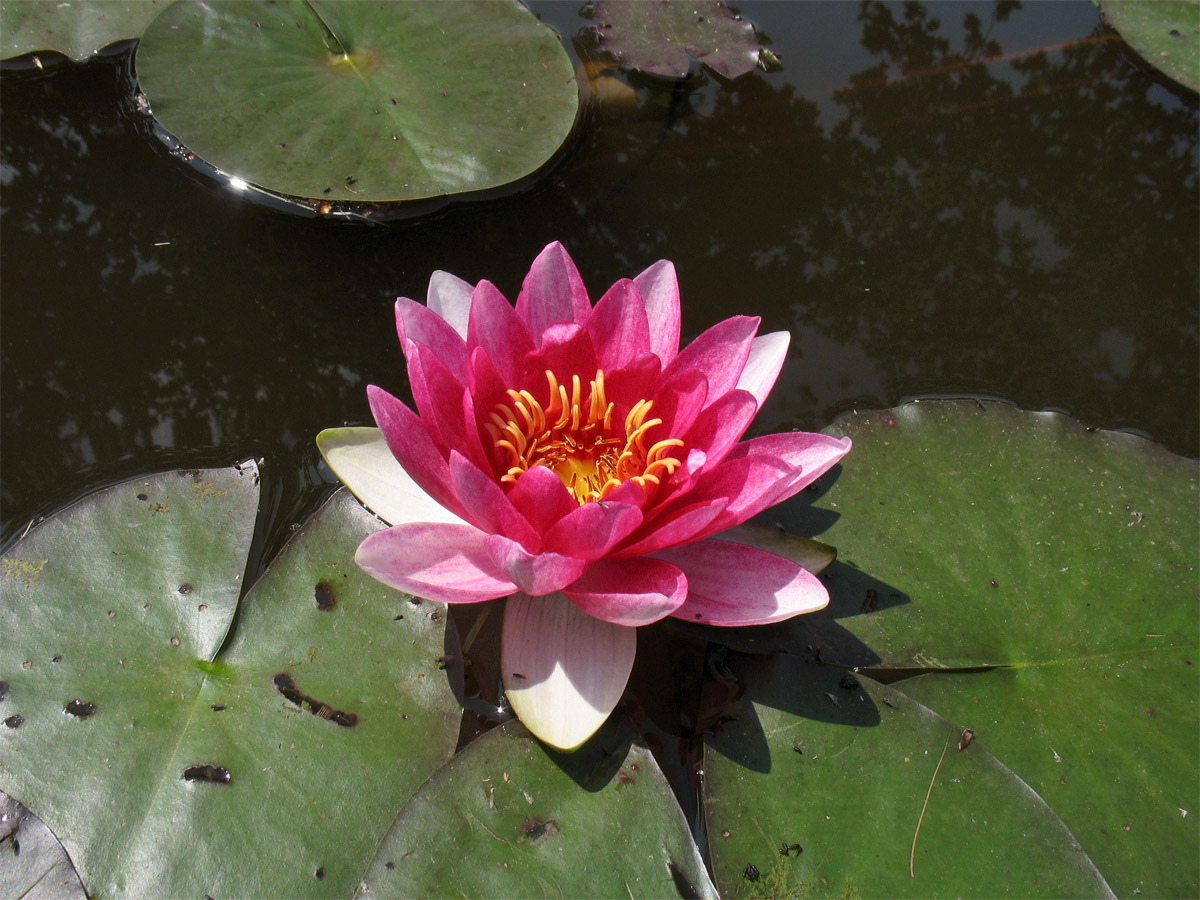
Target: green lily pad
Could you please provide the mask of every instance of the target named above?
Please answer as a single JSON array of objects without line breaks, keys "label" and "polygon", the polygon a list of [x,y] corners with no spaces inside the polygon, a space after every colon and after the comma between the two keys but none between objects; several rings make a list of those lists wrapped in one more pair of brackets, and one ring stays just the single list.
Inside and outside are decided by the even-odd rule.
[{"label": "green lily pad", "polygon": [[169,0],[134,0],[128,3],[117,0],[75,0],[64,2],[22,0],[15,2],[0,3],[0,58],[8,58],[40,51],[55,51],[77,60],[82,60],[104,47],[119,41],[137,38],[156,15],[168,5]]},{"label": "green lily pad", "polygon": [[1127,44],[1151,65],[1175,81],[1195,91],[1200,91],[1200,4],[1194,0],[1104,0],[1099,4],[1105,18],[1120,34]]},{"label": "green lily pad", "polygon": [[348,896],[399,806],[453,752],[461,713],[438,659],[447,653],[444,609],[428,602],[413,603],[363,574],[352,562],[357,542],[381,525],[342,490],[300,529],[240,605],[238,601],[258,500],[257,471],[243,468],[166,473],[108,488],[51,517],[10,548],[0,561],[0,675],[3,681],[0,788],[23,802],[59,836],[92,896]]},{"label": "green lily pad", "polygon": [[595,28],[603,48],[614,54],[622,64],[653,74],[681,78],[687,75],[690,67],[689,56],[706,65],[726,78],[734,78],[753,70],[759,63],[760,45],[753,25],[720,2],[713,0],[698,3],[679,0],[634,3],[597,0],[592,13]]},{"label": "green lily pad", "polygon": [[440,770],[404,808],[363,880],[358,897],[571,897],[612,898],[677,896],[711,898],[717,897],[677,802],[650,751],[630,742],[631,726],[616,715],[589,742],[573,754],[556,753],[538,742],[515,720],[478,738]]},{"label": "green lily pad", "polygon": [[741,715],[705,742],[705,809],[716,881],[723,897],[1112,897],[1105,882],[1055,813],[977,741],[959,750],[962,730],[896,691],[863,677],[849,688],[839,682],[844,673],[780,654],[734,661],[732,672],[749,687]]},{"label": "green lily pad", "polygon": [[578,90],[571,63],[557,35],[514,0],[466,0],[457,3],[199,2],[180,0],[161,13],[146,30],[135,57],[139,83],[158,122],[199,157],[231,176],[277,193],[333,201],[384,202],[483,190],[522,179],[546,163],[566,138],[577,116]]},{"label": "green lily pad", "polygon": [[[817,633],[821,660],[841,665],[943,672],[897,685],[956,723],[987,737],[987,747],[1053,806],[1119,895],[1192,896],[1200,892],[1196,809],[1200,787],[1197,657],[1200,637],[1196,566],[1199,555],[1197,465],[1134,435],[1091,431],[1061,414],[1024,412],[999,403],[924,401],[889,411],[857,414],[827,430],[854,438],[855,449],[842,468],[826,477],[827,493],[796,516],[797,528],[838,546],[842,558],[824,574],[832,595],[829,609],[763,634],[756,649],[804,653]],[[951,675],[946,670],[1005,666],[993,672]]]}]

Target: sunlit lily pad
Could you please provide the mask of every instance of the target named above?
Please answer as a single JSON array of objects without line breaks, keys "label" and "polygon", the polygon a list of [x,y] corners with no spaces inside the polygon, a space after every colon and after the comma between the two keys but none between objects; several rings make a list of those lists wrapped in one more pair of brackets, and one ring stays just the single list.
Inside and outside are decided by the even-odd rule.
[{"label": "sunlit lily pad", "polygon": [[1193,0],[1103,0],[1100,6],[1106,20],[1118,31],[1125,42],[1150,64],[1177,82],[1195,91],[1200,91],[1200,4]]},{"label": "sunlit lily pad", "polygon": [[362,574],[353,563],[354,547],[380,524],[342,490],[305,524],[239,605],[243,573],[253,532],[259,490],[253,465],[231,469],[166,473],[108,488],[47,519],[4,554],[0,571],[0,677],[3,681],[0,788],[25,803],[61,838],[90,894],[115,896],[349,896],[400,804],[454,751],[460,713],[447,678],[444,608],[411,601]]},{"label": "sunlit lily pad", "polygon": [[631,728],[617,716],[577,753],[565,754],[548,749],[514,721],[477,739],[437,773],[405,807],[365,876],[358,897],[580,897],[621,899],[631,897],[717,897],[682,813],[653,756],[645,747],[630,743]]},{"label": "sunlit lily pad", "polygon": [[0,3],[0,57],[7,58],[39,51],[56,51],[77,60],[84,59],[103,47],[119,41],[138,38],[152,19],[169,4],[170,0],[135,0],[126,3],[119,0],[73,0],[69,2],[23,0],[15,1]]},{"label": "sunlit lily pad", "polygon": [[[1200,784],[1197,655],[1200,639],[1196,568],[1199,557],[1197,465],[1134,435],[1088,430],[1062,414],[1025,412],[1000,403],[921,401],[889,411],[851,415],[828,430],[854,439],[854,454],[819,485],[828,491],[807,509],[791,510],[788,525],[838,546],[841,559],[824,573],[832,601],[827,610],[758,632],[754,650],[781,650],[845,666],[946,672],[896,684],[959,726],[973,728],[992,752],[1052,805],[1119,895],[1192,896],[1200,890],[1196,809]],[[960,672],[975,667],[1005,667],[972,675]]]},{"label": "sunlit lily pad", "polygon": [[483,190],[525,178],[547,162],[568,135],[577,114],[578,90],[571,64],[558,36],[515,0],[465,0],[456,3],[200,2],[178,0],[148,26],[135,56],[139,83],[158,122],[200,158],[232,176],[278,193],[332,201],[383,202]]},{"label": "sunlit lily pad", "polygon": [[622,0],[597,0],[593,10],[593,23],[604,49],[614,54],[622,64],[653,74],[674,77],[687,76],[690,66],[689,56],[705,64],[724,77],[733,78],[753,70],[759,63],[760,45],[753,26],[723,4],[712,0],[696,3],[679,0],[659,0],[655,2],[626,2]]},{"label": "sunlit lily pad", "polygon": [[959,751],[962,730],[899,693],[863,677],[847,682],[843,673],[781,654],[740,659],[731,670],[749,689],[737,717],[706,742],[705,775],[708,835],[718,885],[723,897],[1112,897],[1101,876],[1050,807],[977,742]]}]

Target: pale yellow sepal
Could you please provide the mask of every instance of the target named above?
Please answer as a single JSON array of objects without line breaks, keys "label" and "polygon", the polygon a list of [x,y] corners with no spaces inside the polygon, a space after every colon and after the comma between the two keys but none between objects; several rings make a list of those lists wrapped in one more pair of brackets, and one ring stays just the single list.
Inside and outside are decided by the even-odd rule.
[{"label": "pale yellow sepal", "polygon": [[543,742],[561,750],[575,750],[601,727],[624,692],[636,653],[636,629],[592,618],[558,592],[534,598],[518,592],[506,601],[501,650],[502,679],[510,706],[526,727]]},{"label": "pale yellow sepal", "polygon": [[368,427],[343,427],[324,430],[317,435],[316,442],[319,450],[334,473],[364,505],[380,518],[392,525],[416,522],[463,523],[462,519],[446,509],[416,484],[391,453],[379,429]]}]

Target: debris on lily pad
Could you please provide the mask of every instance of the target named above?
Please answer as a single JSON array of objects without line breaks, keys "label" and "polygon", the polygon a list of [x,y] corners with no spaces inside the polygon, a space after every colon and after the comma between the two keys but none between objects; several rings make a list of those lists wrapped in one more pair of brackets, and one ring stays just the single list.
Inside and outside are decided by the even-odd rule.
[{"label": "debris on lily pad", "polygon": [[599,36],[602,47],[617,57],[622,64],[656,75],[679,78],[687,75],[691,65],[689,57],[708,66],[722,76],[733,79],[750,71],[760,64],[778,66],[778,58],[771,54],[765,62],[760,60],[762,49],[754,27],[732,9],[719,2],[684,3],[679,0],[648,0],[644,2],[623,2],[619,0],[597,0],[592,11],[593,28]]}]

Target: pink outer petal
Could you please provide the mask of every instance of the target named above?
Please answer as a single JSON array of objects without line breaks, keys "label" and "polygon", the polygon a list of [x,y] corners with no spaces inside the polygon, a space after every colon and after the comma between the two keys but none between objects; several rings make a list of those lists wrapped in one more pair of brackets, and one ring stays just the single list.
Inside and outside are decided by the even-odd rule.
[{"label": "pink outer petal", "polygon": [[509,387],[520,385],[525,356],[535,348],[533,338],[511,305],[490,282],[481,281],[474,290],[468,325],[467,354],[470,359],[476,347],[482,347],[504,384]]},{"label": "pink outer petal", "polygon": [[531,554],[519,544],[501,535],[491,534],[485,538],[484,543],[489,557],[519,589],[532,596],[540,596],[557,591],[579,578],[588,566],[587,561],[552,553]]},{"label": "pink outer petal", "polygon": [[508,493],[508,499],[526,519],[538,534],[545,534],[559,520],[578,509],[579,505],[556,474],[545,466],[534,466],[519,477],[516,483]]},{"label": "pink outer petal", "polygon": [[760,409],[774,385],[784,362],[790,343],[790,334],[786,331],[757,336],[752,343],[747,363],[737,383],[737,388],[753,394]]},{"label": "pink outer petal", "polygon": [[642,512],[636,505],[606,501],[602,503],[586,503],[562,518],[545,534],[545,545],[546,550],[588,560],[596,560],[602,558],[621,540],[630,534],[642,522]]},{"label": "pink outer petal", "polygon": [[679,372],[693,370],[703,373],[708,381],[708,402],[714,402],[736,386],[746,364],[757,327],[760,321],[758,317],[736,316],[719,322],[704,332],[684,348],[668,368],[664,370],[664,381]]},{"label": "pink outer petal", "polygon": [[427,292],[427,307],[446,322],[465,341],[467,333],[473,286],[462,279],[449,273],[438,270],[431,275]]},{"label": "pink outer petal", "polygon": [[368,536],[359,546],[355,559],[359,566],[374,578],[394,588],[428,599],[449,603],[467,603],[484,601],[508,595],[516,589],[516,584],[506,579],[484,548],[485,534],[468,525],[417,522],[391,527]]},{"label": "pink outer petal", "polygon": [[490,534],[497,533],[513,539],[534,552],[541,551],[541,537],[528,521],[513,505],[493,476],[480,470],[456,451],[451,451],[449,466],[453,486],[457,497],[470,514],[470,519],[483,531]]},{"label": "pink outer petal", "polygon": [[683,604],[688,593],[688,581],[679,568],[661,559],[642,558],[603,561],[592,564],[582,577],[563,589],[563,593],[583,611],[596,618],[619,625],[636,626],[649,624],[671,614]]},{"label": "pink outer petal", "polygon": [[591,312],[591,306],[584,284],[574,263],[561,243],[553,242],[545,247],[534,261],[523,283],[516,305],[516,312],[535,341],[540,345],[542,335],[550,325],[562,322],[572,322],[579,325],[585,324]]},{"label": "pink outer petal", "polygon": [[402,348],[409,341],[429,348],[438,359],[459,377],[465,380],[466,362],[466,342],[446,321],[426,307],[407,298],[400,298],[396,301],[395,310],[397,331]]},{"label": "pink outer petal", "polygon": [[814,575],[787,559],[750,546],[711,539],[660,552],[654,555],[679,567],[687,577],[689,590],[687,600],[672,615],[678,618],[722,626],[740,626],[769,624],[826,607],[829,599],[826,589]]},{"label": "pink outer petal", "polygon": [[594,346],[597,365],[607,373],[625,366],[641,354],[650,350],[651,342],[644,301],[633,280],[623,279],[612,286],[597,303],[585,328]]},{"label": "pink outer petal", "polygon": [[848,437],[839,439],[819,433],[797,432],[788,432],[767,435],[739,443],[728,455],[727,462],[742,458],[774,458],[784,462],[793,469],[794,475],[779,484],[773,497],[766,507],[781,502],[811,484],[836,464],[850,451],[852,444]]},{"label": "pink outer petal", "polygon": [[772,504],[782,484],[795,477],[795,470],[784,462],[772,457],[753,457],[726,461],[717,467],[702,474],[691,488],[674,501],[691,505],[724,500],[725,508],[712,522],[693,537],[698,540],[738,524]]},{"label": "pink outer petal", "polygon": [[665,368],[678,354],[680,335],[680,298],[676,270],[670,261],[660,260],[638,275],[634,281],[644,299],[651,343],[650,348],[659,358]]},{"label": "pink outer petal", "polygon": [[393,455],[418,486],[444,507],[465,520],[469,517],[454,493],[446,460],[441,456],[420,419],[401,401],[374,385],[367,387],[368,401],[374,417]]}]

